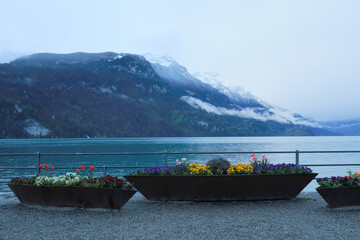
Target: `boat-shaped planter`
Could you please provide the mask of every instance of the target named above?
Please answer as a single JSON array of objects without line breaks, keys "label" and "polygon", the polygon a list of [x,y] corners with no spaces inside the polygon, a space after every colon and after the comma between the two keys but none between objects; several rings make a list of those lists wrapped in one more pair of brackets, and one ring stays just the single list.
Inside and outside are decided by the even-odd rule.
[{"label": "boat-shaped planter", "polygon": [[272,175],[268,174],[232,175],[208,175],[204,176],[196,175],[172,176],[154,176],[128,175],[124,176],[129,182],[134,183],[137,190],[148,200],[188,201],[232,201],[255,200],[265,200],[290,199],[295,197],[316,177],[317,173],[312,173],[308,174],[276,174]]},{"label": "boat-shaped planter", "polygon": [[137,192],[134,190],[127,190],[115,188],[114,189],[108,188],[99,188],[75,186],[71,187],[61,186],[43,186],[39,187],[34,185],[26,184],[7,184],[9,186],[21,203],[35,205],[66,207],[98,208],[119,209]]},{"label": "boat-shaped planter", "polygon": [[336,208],[348,206],[360,206],[360,187],[339,187],[337,188],[318,188],[316,189],[317,191],[322,197],[326,202],[330,208]]}]

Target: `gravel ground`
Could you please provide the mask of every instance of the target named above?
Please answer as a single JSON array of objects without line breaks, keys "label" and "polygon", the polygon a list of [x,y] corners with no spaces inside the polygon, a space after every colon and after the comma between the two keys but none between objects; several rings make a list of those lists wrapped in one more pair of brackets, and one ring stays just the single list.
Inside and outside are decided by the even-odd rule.
[{"label": "gravel ground", "polygon": [[138,193],[120,210],[85,209],[31,206],[21,204],[14,196],[0,197],[0,240],[11,239],[97,239],[313,239],[359,239],[360,233],[360,207],[351,207],[335,209],[326,208],[326,204],[316,192],[306,192],[300,194],[297,199],[272,201],[226,202],[164,202],[148,201]]}]

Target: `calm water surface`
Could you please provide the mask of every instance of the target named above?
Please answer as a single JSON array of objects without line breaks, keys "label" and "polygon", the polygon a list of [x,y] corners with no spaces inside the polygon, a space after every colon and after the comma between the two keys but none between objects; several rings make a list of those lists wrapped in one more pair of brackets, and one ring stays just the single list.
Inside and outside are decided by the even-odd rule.
[{"label": "calm water surface", "polygon": [[[133,152],[204,152],[243,151],[250,152],[254,151],[261,152],[271,151],[342,150],[360,150],[360,137],[356,136],[347,137],[222,137],[198,138],[194,137],[172,138],[129,138],[107,139],[16,139],[12,140],[0,139],[0,153],[110,153]],[[56,166],[53,175],[59,175],[72,170],[56,170],[57,166],[69,166],[77,167],[82,164],[86,166],[151,166],[164,164],[164,156],[112,156],[46,156],[41,156],[41,162]],[[36,167],[36,156],[0,156],[0,171],[0,181],[6,181],[15,176],[28,177],[35,175],[35,169],[21,170],[7,169],[11,167]],[[360,153],[332,154],[327,154],[300,154],[300,164],[331,163],[353,163],[360,164]],[[249,154],[243,155],[168,155],[168,165],[175,165],[176,159],[186,157],[188,162],[203,163],[215,157],[225,157],[233,163],[248,163],[250,158]],[[345,175],[347,170],[360,171],[360,167],[312,167],[313,171],[319,173],[318,177]],[[271,163],[295,163],[295,154],[266,154]],[[115,175],[124,175],[137,169],[108,169],[108,174]],[[3,182],[0,186],[0,194],[7,194],[10,190]],[[313,192],[317,185],[314,181],[304,190]],[[95,175],[103,174],[103,168],[96,168]]]}]

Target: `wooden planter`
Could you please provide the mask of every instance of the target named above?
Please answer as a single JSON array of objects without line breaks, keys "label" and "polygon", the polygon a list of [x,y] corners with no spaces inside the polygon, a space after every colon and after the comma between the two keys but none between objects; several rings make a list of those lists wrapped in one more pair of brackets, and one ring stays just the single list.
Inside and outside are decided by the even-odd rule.
[{"label": "wooden planter", "polygon": [[347,206],[360,206],[360,187],[352,187],[354,188],[346,187],[341,187],[339,188],[318,188],[316,189],[317,191],[328,204],[330,208],[335,208]]},{"label": "wooden planter", "polygon": [[22,184],[8,184],[8,185],[20,201],[21,203],[28,204],[49,206],[70,207],[95,208],[100,208],[119,209],[137,192],[133,190],[128,190],[104,188],[78,187],[68,187],[46,186],[38,187],[38,186]]},{"label": "wooden planter", "polygon": [[142,176],[130,175],[124,176],[129,182],[134,183],[137,190],[149,200],[200,201],[231,201],[254,200],[264,200],[287,199],[294,198],[314,179],[317,173],[299,174],[260,175],[237,175],[233,176],[223,175],[198,176],[194,175],[178,176]]}]

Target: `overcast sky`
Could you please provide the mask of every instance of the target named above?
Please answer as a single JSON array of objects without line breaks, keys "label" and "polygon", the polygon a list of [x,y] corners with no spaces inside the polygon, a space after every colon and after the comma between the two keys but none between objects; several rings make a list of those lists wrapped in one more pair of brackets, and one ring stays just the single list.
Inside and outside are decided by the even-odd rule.
[{"label": "overcast sky", "polygon": [[242,86],[257,96],[270,103],[318,120],[335,120],[360,118],[360,1],[333,1],[327,0],[275,1],[205,0],[157,1],[145,0],[141,1],[117,0],[112,1],[42,0],[0,0],[0,62],[9,61],[21,55],[42,52],[66,53],[79,51],[88,52],[112,51],[142,54],[146,53],[167,54],[186,67],[191,73],[204,71],[219,73],[227,84]]}]

